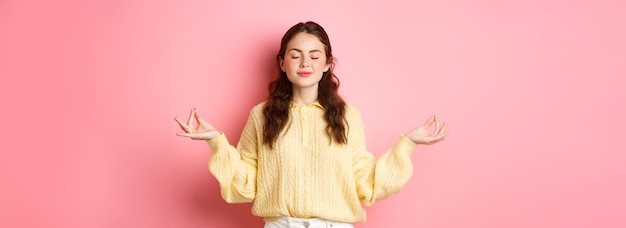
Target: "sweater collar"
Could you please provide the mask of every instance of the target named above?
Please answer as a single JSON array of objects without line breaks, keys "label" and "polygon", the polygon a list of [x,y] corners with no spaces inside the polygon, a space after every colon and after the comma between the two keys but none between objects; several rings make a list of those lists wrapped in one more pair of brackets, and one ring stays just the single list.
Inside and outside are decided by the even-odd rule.
[{"label": "sweater collar", "polygon": [[318,101],[316,101],[307,105],[298,104],[292,101],[290,104],[291,109],[292,108],[299,107],[316,107],[322,110],[326,110],[325,109]]}]

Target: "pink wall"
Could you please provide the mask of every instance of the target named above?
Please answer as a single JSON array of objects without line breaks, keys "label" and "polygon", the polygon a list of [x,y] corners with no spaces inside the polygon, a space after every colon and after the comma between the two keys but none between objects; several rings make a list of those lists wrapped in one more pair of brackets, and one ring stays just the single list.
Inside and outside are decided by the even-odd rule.
[{"label": "pink wall", "polygon": [[356,227],[626,227],[626,145],[626,89],[625,4],[620,1],[472,1],[316,1],[305,3],[294,1],[116,1],[32,1],[0,0],[0,157],[0,227],[262,227],[262,220],[249,214],[250,204],[230,205],[221,200],[216,182],[206,169],[210,151],[206,143],[175,137],[178,128],[172,117],[186,115],[191,107],[197,107],[206,119],[237,141],[249,109],[266,96],[266,84],[274,74],[273,58],[283,32],[298,21],[315,20],[328,30],[338,59],[337,72],[342,81],[341,92],[348,101],[361,110],[366,126],[369,149],[378,157],[400,134],[423,122],[432,113],[450,122],[449,139],[435,146],[421,147],[412,155],[416,173],[403,191],[368,208],[368,221]]}]

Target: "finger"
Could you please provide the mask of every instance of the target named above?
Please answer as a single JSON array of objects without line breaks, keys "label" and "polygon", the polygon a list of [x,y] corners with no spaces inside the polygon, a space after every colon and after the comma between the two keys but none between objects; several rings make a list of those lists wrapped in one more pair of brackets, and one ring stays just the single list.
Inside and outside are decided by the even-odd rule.
[{"label": "finger", "polygon": [[199,126],[200,125],[207,127],[207,125],[209,126],[211,125],[207,123],[207,122],[202,119],[198,111],[194,107],[194,116],[196,120],[196,122]]},{"label": "finger", "polygon": [[444,140],[448,137],[444,135],[444,136],[441,137],[436,141],[439,142]]},{"label": "finger", "polygon": [[438,134],[440,131],[440,125],[437,117],[435,115],[434,117],[436,125],[435,123],[435,129],[434,134]]},{"label": "finger", "polygon": [[448,127],[447,123],[444,123],[444,127],[443,125],[441,132],[435,137],[438,137],[438,140],[436,141],[441,141],[445,139],[447,136],[448,131]]},{"label": "finger", "polygon": [[193,133],[178,133],[177,135],[182,137],[186,137],[191,139],[194,140],[201,140],[205,139],[199,134]]},{"label": "finger", "polygon": [[188,125],[187,125],[181,121],[178,117],[175,117],[175,121],[178,123],[182,130],[183,130],[188,133],[192,131],[191,130]]},{"label": "finger", "polygon": [[196,135],[195,134],[189,133],[177,133],[177,136],[192,138]]},{"label": "finger", "polygon": [[430,117],[423,125],[423,127],[428,128],[435,122],[435,117],[434,115]]},{"label": "finger", "polygon": [[447,135],[448,133],[448,128],[449,130],[448,125],[446,121],[445,126],[443,132],[444,135]]},{"label": "finger", "polygon": [[439,136],[435,136],[430,139],[428,145],[431,145],[441,141],[445,139],[446,137],[445,135],[441,135]]},{"label": "finger", "polygon": [[448,128],[447,122],[444,122],[441,128],[438,132],[435,133],[438,135],[443,135],[447,134],[447,126]]},{"label": "finger", "polygon": [[194,109],[193,107],[190,113],[187,121],[187,125],[190,127],[194,126],[193,125],[193,119],[195,111],[195,107]]},{"label": "finger", "polygon": [[445,137],[440,137],[442,138],[438,138],[431,141],[429,145],[435,144],[445,139]]},{"label": "finger", "polygon": [[425,139],[427,145],[431,145],[441,141],[445,139],[447,136],[447,123],[444,122],[444,123],[441,128],[440,132],[437,133]]}]

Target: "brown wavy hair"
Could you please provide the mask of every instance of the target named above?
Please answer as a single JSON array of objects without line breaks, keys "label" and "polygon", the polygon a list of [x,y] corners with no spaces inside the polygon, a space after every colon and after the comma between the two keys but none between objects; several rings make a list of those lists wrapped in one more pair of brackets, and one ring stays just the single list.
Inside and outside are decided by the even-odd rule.
[{"label": "brown wavy hair", "polygon": [[345,116],[346,108],[346,103],[338,94],[339,80],[333,71],[335,65],[329,38],[325,30],[318,24],[311,21],[304,23],[299,23],[291,27],[284,35],[281,41],[281,45],[276,58],[276,65],[278,70],[279,78],[269,83],[269,96],[263,110],[265,120],[263,128],[263,143],[273,148],[278,136],[285,127],[289,119],[289,109],[293,94],[292,89],[292,84],[287,77],[286,73],[281,70],[280,63],[284,58],[288,42],[296,35],[302,32],[314,35],[324,44],[327,62],[330,66],[329,70],[324,72],[318,86],[318,102],[324,107],[325,111],[324,117],[327,123],[326,132],[334,142],[342,144],[347,144]]}]

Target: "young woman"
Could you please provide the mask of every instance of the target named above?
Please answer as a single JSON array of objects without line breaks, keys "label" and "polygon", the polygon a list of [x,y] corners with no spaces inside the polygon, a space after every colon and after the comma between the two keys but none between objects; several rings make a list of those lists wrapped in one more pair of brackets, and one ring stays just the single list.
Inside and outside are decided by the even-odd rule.
[{"label": "young woman", "polygon": [[271,82],[267,101],[255,106],[251,111],[237,147],[232,146],[224,135],[200,117],[195,108],[191,112],[187,123],[175,118],[184,132],[177,135],[198,140],[207,140],[213,152],[209,162],[209,169],[219,182],[222,196],[228,203],[253,202],[252,214],[265,218],[265,228],[282,227],[353,227],[352,223],[366,220],[363,205],[368,205],[397,193],[408,181],[412,173],[411,152],[420,144],[432,144],[445,139],[447,132],[447,123],[440,124],[435,116],[430,117],[423,125],[401,136],[393,147],[376,161],[373,155],[366,150],[364,129],[359,112],[353,107],[346,104],[338,94],[338,81],[333,72],[334,65],[331,47],[328,36],[321,26],[313,22],[295,24],[283,36],[277,58],[279,78]]}]

